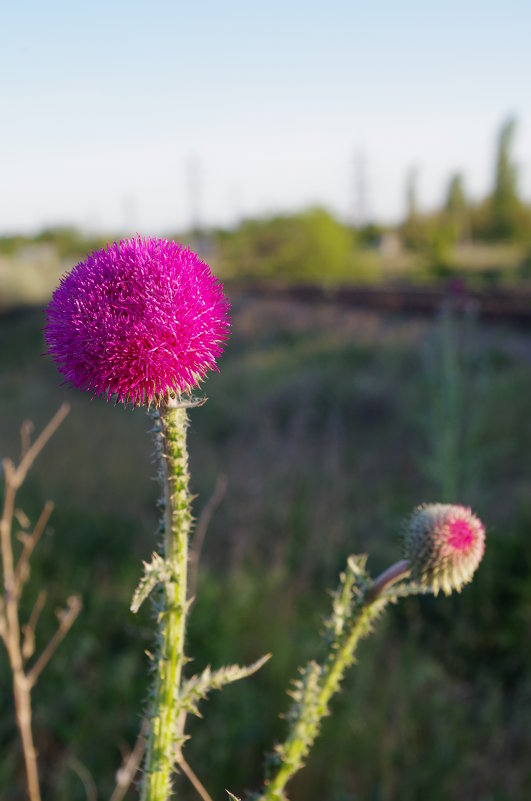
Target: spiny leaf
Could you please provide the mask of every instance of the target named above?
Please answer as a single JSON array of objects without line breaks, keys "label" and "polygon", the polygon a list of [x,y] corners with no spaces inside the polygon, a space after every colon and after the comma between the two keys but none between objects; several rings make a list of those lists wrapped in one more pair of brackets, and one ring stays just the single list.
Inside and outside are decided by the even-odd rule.
[{"label": "spiny leaf", "polygon": [[154,552],[150,563],[144,561],[144,573],[134,593],[130,609],[133,613],[137,613],[142,604],[150,594],[157,584],[162,583],[167,580],[170,576],[171,571],[162,557],[158,554]]},{"label": "spiny leaf", "polygon": [[271,654],[267,654],[248,666],[231,665],[223,667],[213,672],[209,666],[200,674],[192,677],[184,683],[181,693],[181,703],[187,711],[199,716],[198,705],[199,701],[206,698],[209,692],[213,690],[221,690],[223,686],[251,675],[257,671],[271,658]]},{"label": "spiny leaf", "polygon": [[331,647],[337,647],[339,639],[346,627],[354,612],[357,603],[370,584],[370,577],[366,570],[367,555],[349,555],[346,570],[340,574],[340,584],[336,591],[332,593],[332,613],[325,621],[325,636]]}]

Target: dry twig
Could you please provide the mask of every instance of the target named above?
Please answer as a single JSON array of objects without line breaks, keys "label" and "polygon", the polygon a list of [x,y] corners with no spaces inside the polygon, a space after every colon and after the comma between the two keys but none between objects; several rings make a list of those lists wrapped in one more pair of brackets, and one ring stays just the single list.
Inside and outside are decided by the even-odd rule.
[{"label": "dry twig", "polygon": [[75,774],[77,775],[81,782],[85,791],[86,801],[97,801],[98,797],[96,785],[92,776],[92,775],[85,765],[74,756],[70,756],[66,763]]},{"label": "dry twig", "polygon": [[0,637],[6,646],[12,675],[16,717],[21,739],[30,801],[41,801],[36,755],[31,724],[31,691],[39,676],[78,615],[81,608],[81,600],[75,595],[68,599],[68,608],[59,614],[59,627],[30,670],[26,672],[24,663],[35,651],[35,629],[46,598],[46,592],[40,591],[27,624],[21,625],[19,603],[21,592],[29,576],[29,565],[31,556],[46,526],[53,508],[51,503],[46,503],[31,534],[21,532],[17,537],[24,543],[16,566],[13,547],[13,524],[15,519],[24,530],[30,523],[23,512],[15,507],[16,494],[26,477],[37,456],[69,412],[69,404],[63,404],[36,440],[31,444],[31,424],[24,422],[21,432],[21,459],[17,466],[9,458],[2,461],[5,485],[2,514],[0,522],[0,543],[2,563],[3,596],[0,592]]},{"label": "dry twig", "polygon": [[51,501],[47,501],[31,534],[23,536],[23,549],[15,569],[15,578],[20,590],[29,577],[29,561],[33,551],[46,527],[54,507],[54,505]]},{"label": "dry twig", "polygon": [[35,685],[40,674],[52,657],[61,641],[63,640],[82,608],[81,596],[73,595],[67,599],[67,608],[63,610],[58,611],[59,626],[38,659],[27,674],[27,680],[31,688]]},{"label": "dry twig", "polygon": [[35,650],[35,632],[38,620],[46,602],[47,596],[47,591],[41,590],[38,595],[31,613],[27,624],[22,627],[23,636],[22,653],[24,660],[31,658]]},{"label": "dry twig", "polygon": [[190,782],[203,801],[214,801],[208,792],[184,757],[180,748],[177,753],[176,763]]},{"label": "dry twig", "polygon": [[122,801],[129,788],[133,782],[140,766],[145,751],[146,737],[148,729],[148,722],[145,718],[142,723],[141,730],[134,747],[130,754],[124,760],[122,767],[117,771],[116,778],[116,785],[109,801]]}]

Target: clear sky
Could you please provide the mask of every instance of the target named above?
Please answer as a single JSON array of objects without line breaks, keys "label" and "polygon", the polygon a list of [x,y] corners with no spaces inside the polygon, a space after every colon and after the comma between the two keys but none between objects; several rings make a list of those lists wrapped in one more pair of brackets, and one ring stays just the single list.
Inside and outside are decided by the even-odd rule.
[{"label": "clear sky", "polygon": [[502,121],[512,114],[518,118],[516,153],[522,168],[521,192],[531,200],[531,5],[530,0],[429,2],[425,0],[326,2],[205,2],[33,0],[5,1],[0,7],[0,231],[33,230],[48,224],[76,224],[86,229],[124,229],[147,233],[179,229],[196,220],[204,224],[230,224],[243,217],[322,203],[345,218],[360,212],[357,185],[363,177],[362,212],[382,220],[398,219],[403,211],[407,170],[417,167],[419,198],[425,209],[440,203],[450,172],[462,170],[470,195],[480,197],[492,183],[495,138]]}]

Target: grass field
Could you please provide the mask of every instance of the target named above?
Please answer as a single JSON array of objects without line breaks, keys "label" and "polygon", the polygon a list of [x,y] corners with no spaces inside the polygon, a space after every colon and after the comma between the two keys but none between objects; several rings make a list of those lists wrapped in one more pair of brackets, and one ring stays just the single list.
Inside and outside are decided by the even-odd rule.
[{"label": "grass field", "polygon": [[[319,624],[348,553],[368,551],[374,574],[400,555],[397,536],[403,518],[419,502],[439,499],[451,475],[459,502],[472,504],[488,526],[488,551],[475,582],[455,598],[408,600],[392,612],[360,650],[360,664],[351,672],[307,766],[290,788],[292,801],[471,801],[526,801],[531,795],[531,659],[528,640],[531,628],[531,335],[508,329],[480,327],[474,320],[414,320],[289,301],[249,299],[243,293],[233,297],[233,335],[219,372],[206,383],[207,405],[192,412],[190,435],[192,479],[198,513],[222,473],[228,477],[227,495],[208,531],[189,631],[190,670],[252,660],[271,650],[273,658],[259,674],[226,690],[203,706],[204,720],[191,720],[188,759],[215,799],[225,798],[225,787],[239,795],[261,784],[263,755],[284,730],[285,691],[299,664],[320,653]],[[41,585],[51,588],[40,637],[53,629],[53,610],[73,591],[82,593],[85,609],[35,690],[34,713],[45,800],[80,801],[88,797],[79,774],[92,776],[101,800],[109,797],[123,750],[135,740],[147,682],[146,650],[151,644],[148,608],[136,618],[128,611],[131,594],[155,542],[157,489],[149,420],[144,412],[111,407],[63,387],[53,365],[42,354],[43,314],[37,310],[0,317],[0,454],[18,455],[18,425],[29,416],[39,430],[65,398],[73,404],[71,413],[36,466],[22,492],[21,502],[32,519],[49,496],[56,504],[51,527],[37,551],[27,597],[28,609]],[[0,653],[0,798],[10,801],[24,799],[22,761],[15,730],[5,654]],[[179,777],[180,798],[192,801],[195,792]]]}]

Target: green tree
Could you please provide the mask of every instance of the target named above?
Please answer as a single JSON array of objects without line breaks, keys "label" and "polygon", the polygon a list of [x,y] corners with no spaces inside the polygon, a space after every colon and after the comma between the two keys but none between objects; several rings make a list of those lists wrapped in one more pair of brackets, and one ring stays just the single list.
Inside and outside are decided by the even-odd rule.
[{"label": "green tree", "polygon": [[450,180],[447,191],[444,210],[447,223],[451,231],[454,241],[459,241],[467,237],[468,231],[468,205],[465,192],[463,179],[461,174],[455,173]]},{"label": "green tree", "polygon": [[321,282],[354,275],[357,268],[357,241],[355,233],[323,209],[313,208],[295,215],[284,215],[262,220],[248,221],[222,242],[221,252],[222,270],[226,275],[225,265],[229,265],[233,275],[251,275],[255,277],[272,277],[289,280],[309,280]]},{"label": "green tree", "polygon": [[418,211],[418,194],[417,190],[418,178],[418,171],[415,167],[408,171],[406,182],[406,218],[402,228],[402,232],[405,244],[412,249],[417,250],[424,244],[424,233]]},{"label": "green tree", "polygon": [[491,201],[492,213],[492,234],[499,238],[512,238],[521,231],[524,211],[523,205],[518,195],[518,168],[513,157],[513,146],[516,127],[516,122],[515,118],[510,118],[503,125],[499,133],[495,172],[495,183]]},{"label": "green tree", "polygon": [[418,216],[417,183],[418,185],[418,170],[414,168],[409,171],[406,182],[406,192],[407,214],[407,224],[414,224]]}]

